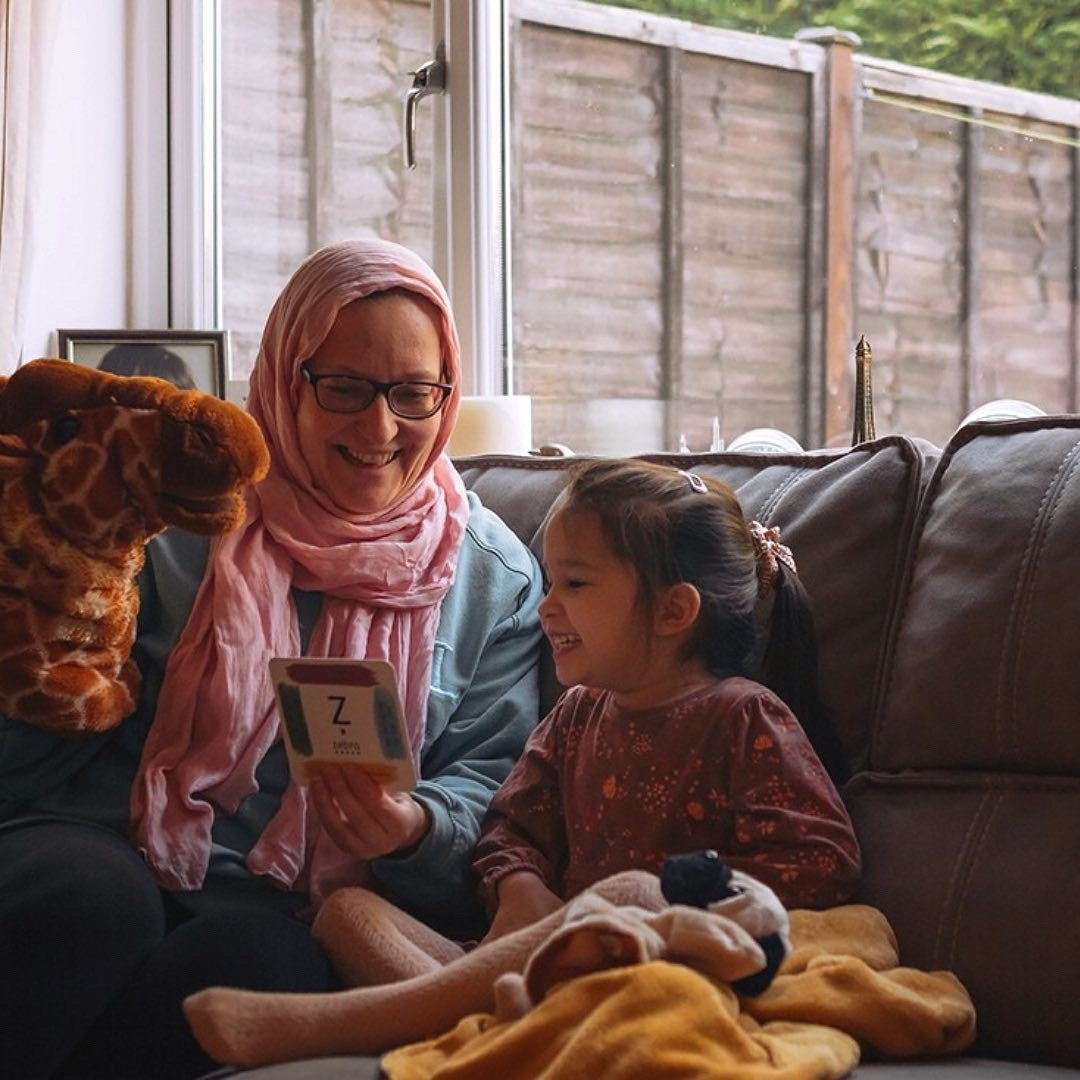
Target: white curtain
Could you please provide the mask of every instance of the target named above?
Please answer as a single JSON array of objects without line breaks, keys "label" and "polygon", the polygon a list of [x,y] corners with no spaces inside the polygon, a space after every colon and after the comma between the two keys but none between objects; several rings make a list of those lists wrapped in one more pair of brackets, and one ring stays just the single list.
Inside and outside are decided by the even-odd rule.
[{"label": "white curtain", "polygon": [[33,222],[41,142],[40,134],[47,87],[50,46],[59,0],[0,0],[0,197],[0,374],[11,373],[21,360],[22,332],[26,293],[29,282],[33,250]]}]

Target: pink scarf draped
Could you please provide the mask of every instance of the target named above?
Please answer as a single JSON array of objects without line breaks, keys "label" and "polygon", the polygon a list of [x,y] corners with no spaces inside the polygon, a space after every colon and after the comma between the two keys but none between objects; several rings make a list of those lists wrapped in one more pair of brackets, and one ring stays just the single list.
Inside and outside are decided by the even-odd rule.
[{"label": "pink scarf draped", "polygon": [[[252,378],[248,407],[266,435],[272,462],[268,477],[248,493],[248,519],[239,530],[212,543],[208,567],[188,621],[170,659],[132,793],[131,816],[135,841],[165,888],[199,889],[207,871],[215,813],[232,814],[256,788],[255,770],[280,733],[266,661],[273,655],[298,655],[300,646],[292,586],[326,594],[309,644],[308,655],[386,658],[396,666],[414,756],[418,759],[424,733],[433,647],[441,601],[452,581],[468,514],[464,486],[443,450],[456,418],[460,394],[460,351],[448,299],[439,280],[420,258],[396,244],[369,239],[333,245],[314,254],[300,266],[270,311]],[[424,296],[438,307],[445,373],[455,389],[442,412],[439,431],[420,482],[393,504],[374,515],[348,515],[315,487],[299,447],[295,419],[302,379],[299,368],[325,338],[342,306],[357,298],[400,287]],[[290,782],[279,809],[247,858],[248,868],[290,887],[309,891],[316,902],[340,884],[364,880],[364,864],[339,851],[322,829],[306,789]]]}]

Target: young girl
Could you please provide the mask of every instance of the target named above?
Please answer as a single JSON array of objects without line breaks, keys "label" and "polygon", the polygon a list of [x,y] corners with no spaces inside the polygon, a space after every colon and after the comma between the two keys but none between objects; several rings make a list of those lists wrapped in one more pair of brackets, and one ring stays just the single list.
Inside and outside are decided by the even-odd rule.
[{"label": "young girl", "polygon": [[[576,465],[546,524],[543,553],[549,588],[539,610],[561,683],[572,686],[538,727],[491,805],[473,861],[493,922],[482,945],[470,951],[441,937],[364,889],[340,889],[323,907],[313,927],[348,984],[369,986],[336,994],[280,997],[208,990],[185,1005],[203,1047],[229,1064],[258,1064],[312,1054],[373,1053],[445,1030],[467,1013],[492,1009],[496,976],[518,970],[558,923],[564,903],[587,889],[609,901],[655,911],[666,904],[656,877],[666,856],[712,848],[732,869],[771,889],[786,907],[825,907],[845,901],[858,883],[859,851],[850,819],[813,743],[839,764],[839,746],[816,701],[813,627],[791,556],[774,531],[746,521],[733,491],[717,481],[642,461],[597,460]],[[775,685],[803,710],[812,739],[782,697],[749,676],[760,668],[762,681]],[[768,640],[761,648],[758,613],[767,610]]]},{"label": "young girl", "polygon": [[[787,907],[826,907],[847,899],[858,881],[859,855],[852,824],[820,758],[842,769],[840,748],[816,698],[816,651],[807,599],[795,576],[792,554],[757,523],[746,523],[734,492],[718,481],[640,461],[599,460],[578,465],[551,514],[544,533],[544,562],[549,585],[539,611],[561,683],[572,687],[530,737],[527,748],[491,804],[474,862],[496,936],[535,920],[601,879],[625,869],[659,870],[666,855],[713,847],[730,867],[747,871],[772,888]],[[760,650],[754,615],[765,606],[771,609],[772,632]],[[760,666],[764,685],[749,678]]]}]

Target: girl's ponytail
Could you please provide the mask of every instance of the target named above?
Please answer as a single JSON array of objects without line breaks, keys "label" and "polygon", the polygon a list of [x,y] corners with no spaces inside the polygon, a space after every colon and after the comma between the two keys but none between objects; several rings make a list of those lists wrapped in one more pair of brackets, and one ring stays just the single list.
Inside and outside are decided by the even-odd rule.
[{"label": "girl's ponytail", "polygon": [[845,751],[834,724],[818,693],[818,645],[810,601],[805,589],[791,566],[781,561],[769,588],[772,597],[762,597],[767,604],[771,599],[771,609],[764,632],[766,641],[762,662],[761,681],[784,701],[800,721],[810,741],[834,783],[840,785],[849,778],[850,770]]}]

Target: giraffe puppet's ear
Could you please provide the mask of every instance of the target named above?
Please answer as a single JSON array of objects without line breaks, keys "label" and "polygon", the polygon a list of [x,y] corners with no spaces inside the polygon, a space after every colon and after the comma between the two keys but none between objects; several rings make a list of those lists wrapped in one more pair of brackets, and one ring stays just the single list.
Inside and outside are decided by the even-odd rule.
[{"label": "giraffe puppet's ear", "polygon": [[0,433],[0,480],[7,479],[13,479],[24,474],[30,467],[33,461],[33,455],[23,438],[13,433]]}]

